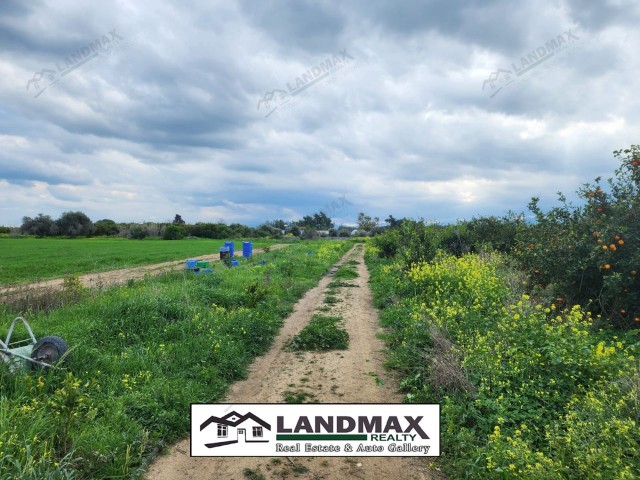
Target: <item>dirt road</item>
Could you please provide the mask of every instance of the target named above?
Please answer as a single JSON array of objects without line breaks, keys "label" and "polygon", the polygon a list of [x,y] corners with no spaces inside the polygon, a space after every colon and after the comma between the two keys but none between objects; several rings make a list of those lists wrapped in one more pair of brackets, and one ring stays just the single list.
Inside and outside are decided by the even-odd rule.
[{"label": "dirt road", "polygon": [[[157,275],[168,271],[184,269],[186,260],[171,261],[154,264],[81,275],[78,277],[83,286],[91,288],[108,286],[117,284],[121,284],[131,279],[135,280],[144,278],[147,275]],[[64,283],[64,278],[54,279],[17,286],[0,288],[0,304],[11,299],[20,298],[30,295],[37,295],[38,292],[49,291],[62,290]],[[219,261],[219,255],[211,255],[205,256],[197,256],[199,260],[210,262]],[[288,244],[276,244],[271,246],[269,250],[276,250],[288,246]],[[263,253],[263,249],[254,249],[252,253],[257,254]]]},{"label": "dirt road", "polygon": [[[304,395],[307,401],[325,403],[400,403],[403,397],[398,392],[398,383],[384,368],[384,345],[376,336],[380,331],[377,312],[373,307],[368,283],[369,275],[363,260],[363,246],[355,246],[340,262],[352,260],[358,261],[356,268],[359,276],[348,282],[357,286],[339,288],[336,296],[338,300],[325,314],[343,316],[350,339],[349,350],[322,352],[291,352],[283,350],[285,343],[303,328],[320,307],[330,307],[323,303],[325,292],[337,266],[297,303],[293,312],[286,320],[270,351],[252,365],[247,380],[235,383],[228,393],[225,403],[285,403],[285,395]],[[416,458],[272,458],[190,458],[188,438],[177,444],[152,464],[146,477],[148,480],[201,479],[241,480],[262,478],[267,479],[365,479],[370,480],[394,478],[398,480],[433,479],[442,478],[426,464],[428,460]]]}]

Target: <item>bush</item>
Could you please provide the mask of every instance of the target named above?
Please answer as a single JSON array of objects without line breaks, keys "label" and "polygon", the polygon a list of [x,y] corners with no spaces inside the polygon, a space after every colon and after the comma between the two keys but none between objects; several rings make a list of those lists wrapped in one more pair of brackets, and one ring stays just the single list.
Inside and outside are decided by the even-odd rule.
[{"label": "bush", "polygon": [[184,238],[185,232],[184,228],[180,225],[176,224],[172,224],[167,226],[164,230],[163,235],[163,240],[179,240]]},{"label": "bush", "polygon": [[96,228],[94,234],[98,236],[109,236],[118,235],[119,231],[118,225],[112,220],[108,219],[104,219],[98,221],[94,224]]},{"label": "bush", "polygon": [[141,240],[149,236],[149,231],[144,227],[139,225],[135,225],[129,229],[129,235],[128,233],[129,238]]}]

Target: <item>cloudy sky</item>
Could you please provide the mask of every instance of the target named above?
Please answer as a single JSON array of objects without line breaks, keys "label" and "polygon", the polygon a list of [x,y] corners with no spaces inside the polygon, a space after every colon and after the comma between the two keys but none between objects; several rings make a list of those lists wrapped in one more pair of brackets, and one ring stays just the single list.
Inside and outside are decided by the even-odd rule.
[{"label": "cloudy sky", "polygon": [[0,0],[0,225],[20,225],[22,217],[81,209],[94,220],[109,218],[119,221],[167,221],[179,212],[187,221],[219,221],[255,224],[276,218],[293,219],[322,210],[338,222],[352,223],[360,210],[385,219],[389,214],[451,222],[474,215],[524,211],[531,196],[542,196],[544,206],[552,205],[559,189],[568,194],[597,175],[608,177],[617,166],[610,152],[638,142],[640,111],[640,4],[634,0],[551,0],[347,1],[139,1]]}]

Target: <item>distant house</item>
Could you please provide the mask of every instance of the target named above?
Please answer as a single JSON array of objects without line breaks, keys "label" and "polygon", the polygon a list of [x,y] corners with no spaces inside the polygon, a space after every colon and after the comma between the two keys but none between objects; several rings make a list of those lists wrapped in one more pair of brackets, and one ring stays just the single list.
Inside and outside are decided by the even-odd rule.
[{"label": "distant house", "polygon": [[329,235],[329,230],[317,230],[317,232],[318,236],[323,237],[328,237]]},{"label": "distant house", "polygon": [[206,447],[211,448],[242,442],[249,443],[267,443],[268,441],[264,435],[264,429],[271,430],[270,425],[255,415],[250,412],[244,415],[240,415],[234,411],[222,417],[218,417],[212,416],[200,425],[201,431],[208,427],[211,429],[210,436],[215,441],[205,444]]}]

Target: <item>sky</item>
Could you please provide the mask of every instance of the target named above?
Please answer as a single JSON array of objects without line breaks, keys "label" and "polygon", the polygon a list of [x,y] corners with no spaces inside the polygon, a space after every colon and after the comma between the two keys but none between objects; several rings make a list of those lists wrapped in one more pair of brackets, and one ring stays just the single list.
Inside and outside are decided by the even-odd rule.
[{"label": "sky", "polygon": [[542,207],[554,206],[559,190],[576,200],[575,190],[597,176],[610,177],[617,165],[611,151],[639,143],[640,91],[640,3],[634,0],[551,0],[347,1],[138,1],[0,0],[0,225],[20,226],[22,217],[81,210],[94,220],[109,218],[119,222],[170,221],[179,213],[187,222],[236,222],[252,225],[275,219],[294,220],[323,210],[338,224],[354,223],[359,211],[384,219],[389,215],[450,223],[476,216],[525,211],[531,196],[540,196]]}]

